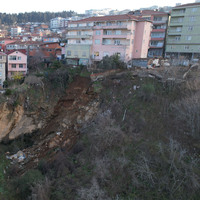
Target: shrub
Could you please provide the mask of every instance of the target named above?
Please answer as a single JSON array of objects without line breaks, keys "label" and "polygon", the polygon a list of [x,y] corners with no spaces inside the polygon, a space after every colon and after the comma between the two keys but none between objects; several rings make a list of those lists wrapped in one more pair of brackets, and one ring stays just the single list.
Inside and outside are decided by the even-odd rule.
[{"label": "shrub", "polygon": [[189,97],[186,97],[172,104],[173,112],[175,117],[176,123],[176,124],[180,124],[182,126],[179,126],[180,130],[183,131],[188,134],[199,138],[200,136],[200,122],[199,124],[200,118],[200,93],[197,93]]},{"label": "shrub", "polygon": [[140,89],[139,92],[139,97],[142,98],[143,101],[151,101],[153,98],[155,94],[155,88],[153,84],[151,83],[145,83],[147,84],[143,84]]},{"label": "shrub", "polygon": [[105,56],[101,61],[101,62],[97,64],[97,68],[102,69],[122,69],[126,67],[126,65],[120,58],[118,54],[115,54],[111,56]]},{"label": "shrub", "polygon": [[25,199],[29,196],[31,195],[31,187],[35,184],[42,180],[43,180],[43,176],[39,170],[32,169],[34,170],[30,170],[27,172],[21,177],[16,178],[12,183],[13,187],[13,189],[18,192],[16,192],[18,197],[21,199]]},{"label": "shrub", "polygon": [[6,89],[5,94],[6,96],[7,94],[7,96],[12,94],[12,90],[10,89]]}]

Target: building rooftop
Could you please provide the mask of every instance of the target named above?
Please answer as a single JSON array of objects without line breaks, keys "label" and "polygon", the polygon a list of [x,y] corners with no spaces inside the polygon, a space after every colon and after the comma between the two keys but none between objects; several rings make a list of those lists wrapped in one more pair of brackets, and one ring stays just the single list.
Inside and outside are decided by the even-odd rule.
[{"label": "building rooftop", "polygon": [[[142,19],[139,17],[129,14],[126,14],[122,15],[111,15],[107,16],[91,17],[75,21],[72,21],[72,23],[77,23],[92,22],[110,21],[127,20],[143,21],[144,21],[144,20],[145,19]],[[149,20],[145,20],[146,21],[147,21]]]},{"label": "building rooftop", "polygon": [[185,4],[174,7],[175,8],[189,7],[192,6],[200,6],[200,3],[187,3],[189,4]]},{"label": "building rooftop", "polygon": [[20,50],[22,49],[18,50],[11,50],[7,52],[7,55],[9,55],[17,51],[22,53],[26,55],[27,55],[27,54],[26,50]]},{"label": "building rooftop", "polygon": [[143,15],[168,15],[168,13],[167,12],[163,12],[152,10],[142,10],[141,13]]}]

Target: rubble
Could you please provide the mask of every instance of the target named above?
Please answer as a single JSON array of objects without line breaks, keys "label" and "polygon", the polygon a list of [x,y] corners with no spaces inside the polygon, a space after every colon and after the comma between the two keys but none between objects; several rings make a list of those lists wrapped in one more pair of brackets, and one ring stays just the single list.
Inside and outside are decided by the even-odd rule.
[{"label": "rubble", "polygon": [[26,158],[26,156],[24,152],[23,151],[19,151],[15,154],[10,156],[6,156],[6,158],[15,162],[19,162],[19,163],[25,160]]}]

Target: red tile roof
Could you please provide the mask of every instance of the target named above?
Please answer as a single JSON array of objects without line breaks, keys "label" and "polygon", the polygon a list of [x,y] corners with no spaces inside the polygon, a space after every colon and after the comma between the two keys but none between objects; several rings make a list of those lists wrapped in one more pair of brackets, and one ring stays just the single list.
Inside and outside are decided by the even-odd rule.
[{"label": "red tile roof", "polygon": [[1,52],[0,51],[0,55],[7,55],[5,53]]},{"label": "red tile roof", "polygon": [[22,53],[26,55],[27,55],[27,54],[26,50],[21,49],[19,50],[11,50],[5,53],[8,55],[12,53],[17,51]]},{"label": "red tile roof", "polygon": [[92,22],[108,21],[126,20],[132,20],[141,21],[141,19],[135,16],[129,14],[125,14],[123,15],[113,15],[105,16],[95,17],[91,17],[75,21],[72,21],[72,23],[77,23]]},{"label": "red tile roof", "polygon": [[200,5],[200,3],[187,3],[189,4],[185,4],[174,7],[174,8],[178,8],[192,6],[196,6]]}]

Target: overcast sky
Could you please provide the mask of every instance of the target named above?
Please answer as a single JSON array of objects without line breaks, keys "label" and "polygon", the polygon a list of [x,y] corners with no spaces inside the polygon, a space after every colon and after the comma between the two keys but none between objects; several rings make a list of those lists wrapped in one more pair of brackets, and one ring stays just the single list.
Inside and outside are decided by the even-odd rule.
[{"label": "overcast sky", "polygon": [[195,2],[195,0],[99,0],[101,1],[95,0],[60,0],[55,1],[47,0],[10,0],[6,0],[2,2],[1,3],[0,8],[0,12],[11,13],[28,12],[35,11],[39,11],[43,12],[48,11],[54,12],[61,11],[67,11],[71,10],[80,13],[84,13],[85,10],[94,9],[110,8],[119,10],[128,9],[134,10],[143,7],[147,7],[155,5],[162,6],[175,6],[176,3],[182,3],[182,4]]}]

